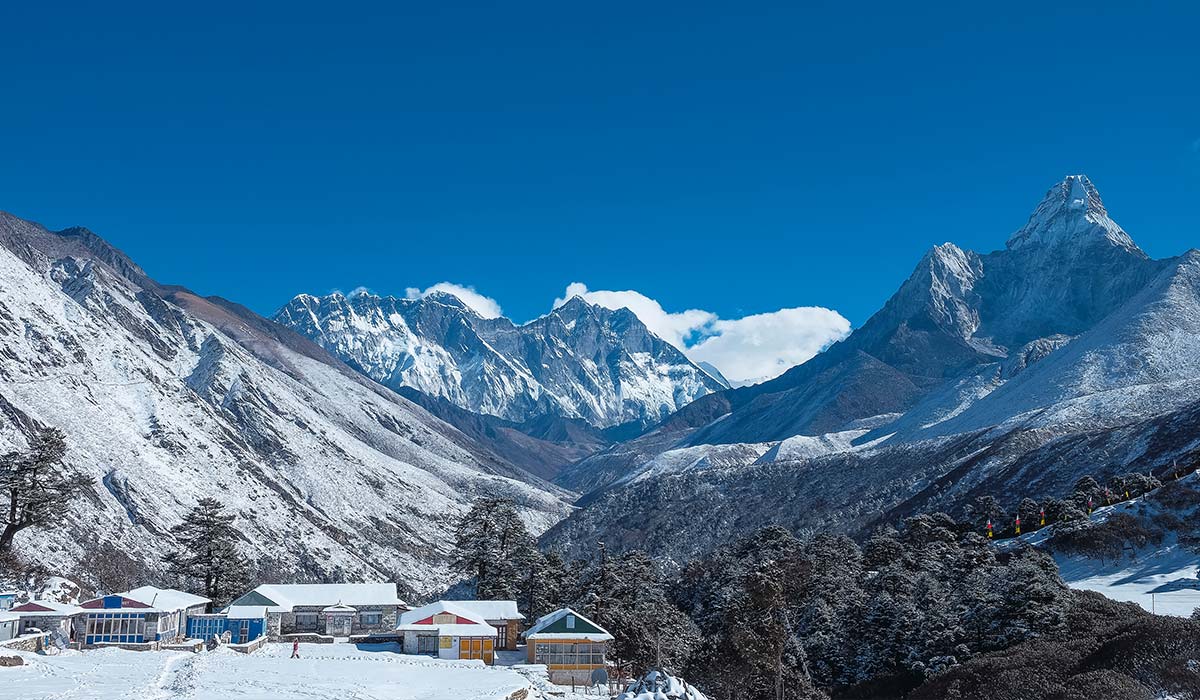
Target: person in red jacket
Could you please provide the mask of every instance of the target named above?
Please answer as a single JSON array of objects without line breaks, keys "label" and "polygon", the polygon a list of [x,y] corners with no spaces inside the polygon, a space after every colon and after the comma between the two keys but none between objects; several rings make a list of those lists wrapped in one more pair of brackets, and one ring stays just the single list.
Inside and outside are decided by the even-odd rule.
[{"label": "person in red jacket", "polygon": [[292,653],[290,658],[296,659],[300,658],[298,651],[299,649],[299,644],[298,640],[293,640],[293,646]]}]

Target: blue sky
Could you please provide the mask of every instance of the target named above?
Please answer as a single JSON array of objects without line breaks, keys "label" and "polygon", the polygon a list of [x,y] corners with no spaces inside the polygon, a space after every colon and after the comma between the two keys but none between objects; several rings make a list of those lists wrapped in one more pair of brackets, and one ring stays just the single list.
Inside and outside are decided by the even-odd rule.
[{"label": "blue sky", "polygon": [[56,228],[84,224],[123,248],[159,280],[230,298],[268,314],[296,293],[365,288],[394,295],[446,281],[473,286],[518,321],[540,315],[575,281],[593,290],[637,290],[672,313],[692,309],[730,320],[792,307],[827,307],[858,325],[892,293],[929,246],[949,240],[982,252],[1001,247],[1050,185],[1067,173],[1087,172],[1113,215],[1153,257],[1176,254],[1200,242],[1200,93],[1199,4],[1160,2],[1140,11],[1094,3],[903,5],[831,3],[302,3],[8,4],[1,10],[0,74],[5,94],[0,116],[0,208]]}]

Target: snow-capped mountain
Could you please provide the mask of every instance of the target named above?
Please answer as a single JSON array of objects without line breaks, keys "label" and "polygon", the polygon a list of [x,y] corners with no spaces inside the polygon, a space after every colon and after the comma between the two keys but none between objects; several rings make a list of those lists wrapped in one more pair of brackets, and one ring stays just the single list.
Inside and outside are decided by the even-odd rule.
[{"label": "snow-capped mountain", "polygon": [[703,398],[684,411],[712,412],[705,402],[730,404],[729,416],[697,432],[692,442],[759,442],[842,430],[848,422],[877,415],[904,412],[952,378],[999,361],[1033,341],[1059,335],[1074,336],[1090,328],[1137,294],[1168,263],[1149,259],[1108,215],[1094,186],[1086,176],[1076,174],[1051,188],[1022,228],[1011,236],[1005,249],[981,255],[948,243],[932,247],[889,301],[860,328],[822,354],[771,381]]},{"label": "snow-capped mountain", "polygon": [[629,309],[608,310],[574,297],[547,315],[520,326],[502,317],[485,320],[452,294],[436,292],[419,299],[400,299],[361,293],[345,296],[338,292],[321,298],[300,294],[278,312],[273,319],[311,339],[370,378],[394,389],[409,387],[474,412],[519,422],[546,415],[583,420],[601,429],[626,423],[651,424],[702,396],[727,387],[721,379],[691,363],[680,350],[653,334]]},{"label": "snow-capped mountain", "polygon": [[[779,523],[798,529],[863,533],[922,509],[958,510],[977,495],[992,495],[1003,500],[1064,495],[1079,476],[1154,470],[1200,458],[1200,252],[1158,261],[1149,259],[1108,215],[1094,186],[1085,176],[1072,176],[1050,189],[1029,220],[1000,251],[981,255],[947,244],[934,247],[882,309],[844,341],[770,383],[705,396],[642,436],[572,464],[557,479],[566,486],[592,488],[579,511],[547,533],[549,543],[585,547],[596,538],[618,545],[633,531],[646,532],[648,548],[681,560],[762,524]],[[704,512],[703,524],[674,522],[682,514]],[[688,539],[669,536],[685,526]],[[693,458],[720,453],[719,461]],[[720,443],[743,449],[712,450]]]},{"label": "snow-capped mountain", "polygon": [[34,425],[54,426],[66,431],[69,464],[95,479],[91,494],[75,503],[53,530],[24,530],[15,542],[22,555],[60,572],[89,576],[90,567],[75,568],[80,561],[131,562],[152,573],[171,544],[170,530],[202,496],[217,497],[236,515],[246,551],[274,579],[398,580],[420,591],[433,591],[455,579],[445,566],[456,520],[479,494],[505,495],[515,500],[532,529],[541,530],[568,512],[559,490],[497,457],[492,451],[393,392],[366,379],[311,342],[232,303],[157,284],[127,257],[84,228],[55,232],[6,214],[0,214],[0,450],[20,449]]}]

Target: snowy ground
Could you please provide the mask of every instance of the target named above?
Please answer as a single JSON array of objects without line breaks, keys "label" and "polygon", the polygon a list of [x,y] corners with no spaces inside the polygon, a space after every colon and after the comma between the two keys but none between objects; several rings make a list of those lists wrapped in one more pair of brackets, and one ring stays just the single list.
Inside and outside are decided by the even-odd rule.
[{"label": "snowy ground", "polygon": [[[136,696],[148,700],[214,700],[234,697],[249,700],[374,700],[503,700],[516,690],[539,685],[513,669],[488,667],[479,662],[438,660],[394,653],[388,645],[368,646],[301,644],[301,660],[289,659],[291,645],[270,644],[252,655],[242,655],[226,649],[203,653],[133,652],[114,649],[62,653],[56,657],[22,653],[26,666],[0,669],[0,696],[36,700],[120,700]],[[565,698],[583,698],[568,693]]]},{"label": "snowy ground", "polygon": [[1167,615],[1190,616],[1195,609],[1200,607],[1200,581],[1197,577],[1200,555],[1183,549],[1170,538],[1160,548],[1141,550],[1134,561],[1126,559],[1116,564],[1082,557],[1067,557],[1060,554],[1054,555],[1063,579],[1071,588],[1096,591],[1112,599],[1136,603],[1149,611]]},{"label": "snowy ground", "polygon": [[[1105,561],[1057,552],[1052,553],[1060,571],[1060,576],[1071,588],[1096,591],[1114,600],[1136,603],[1148,611],[1159,614],[1188,617],[1200,606],[1200,554],[1180,546],[1174,534],[1168,534],[1159,545],[1139,549],[1125,554],[1119,562]],[[1099,507],[1091,517],[1094,521],[1104,520],[1117,513],[1134,514],[1148,521],[1166,511],[1160,504],[1142,499]],[[1053,531],[1053,526],[998,543],[1000,549],[1013,550],[1021,543],[1044,548]],[[1185,482],[1200,483],[1200,473],[1185,476]],[[1187,512],[1173,512],[1185,516]]]}]

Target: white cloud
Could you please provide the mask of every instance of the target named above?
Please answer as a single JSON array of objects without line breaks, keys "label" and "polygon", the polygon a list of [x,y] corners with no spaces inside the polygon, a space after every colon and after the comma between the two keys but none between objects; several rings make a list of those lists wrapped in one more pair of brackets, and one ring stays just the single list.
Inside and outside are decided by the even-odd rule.
[{"label": "white cloud", "polygon": [[688,340],[710,324],[718,320],[717,316],[709,312],[694,309],[676,313],[667,313],[658,302],[638,292],[631,290],[620,291],[590,290],[583,283],[574,282],[567,286],[564,297],[554,300],[555,309],[576,295],[593,304],[610,309],[628,308],[655,334],[683,350]]},{"label": "white cloud", "polygon": [[708,362],[735,384],[753,383],[777,376],[793,366],[805,362],[831,343],[845,337],[850,329],[849,321],[835,311],[819,307],[788,308],[732,320],[720,319],[716,313],[695,309],[669,313],[655,300],[635,291],[589,290],[584,283],[575,282],[568,285],[563,297],[554,300],[555,309],[576,295],[591,303],[611,309],[628,308],[653,332],[682,350],[695,362]]},{"label": "white cloud", "polygon": [[739,384],[755,383],[778,376],[791,367],[806,362],[831,343],[845,337],[850,331],[850,322],[836,311],[820,307],[797,307],[748,316],[734,320],[719,320],[712,324],[712,333],[687,349],[686,354],[695,362],[708,362],[717,368],[732,382]]},{"label": "white cloud", "polygon": [[490,319],[500,317],[502,313],[501,307],[496,300],[478,293],[473,287],[460,285],[444,281],[433,285],[423,290],[414,287],[406,288],[406,299],[417,299],[425,297],[434,292],[442,292],[450,294],[456,297],[482,317]]}]

